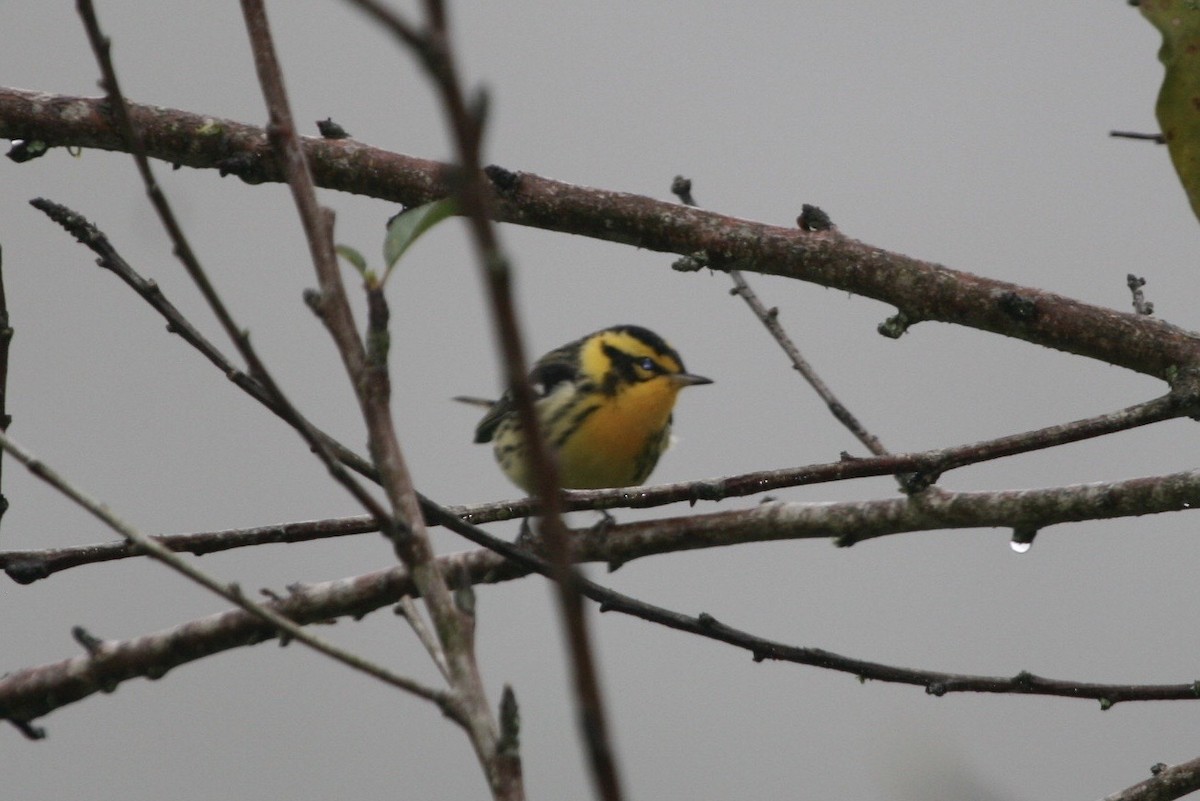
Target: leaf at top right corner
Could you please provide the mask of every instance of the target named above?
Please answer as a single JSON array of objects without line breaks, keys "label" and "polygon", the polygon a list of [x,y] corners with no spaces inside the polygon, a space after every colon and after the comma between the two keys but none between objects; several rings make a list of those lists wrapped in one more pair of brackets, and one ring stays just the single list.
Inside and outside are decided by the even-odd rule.
[{"label": "leaf at top right corner", "polygon": [[1141,0],[1139,7],[1144,17],[1159,30],[1164,39],[1158,55],[1165,68],[1165,74],[1156,105],[1156,114],[1174,166],[1187,194],[1194,214],[1200,219],[1200,0]]}]

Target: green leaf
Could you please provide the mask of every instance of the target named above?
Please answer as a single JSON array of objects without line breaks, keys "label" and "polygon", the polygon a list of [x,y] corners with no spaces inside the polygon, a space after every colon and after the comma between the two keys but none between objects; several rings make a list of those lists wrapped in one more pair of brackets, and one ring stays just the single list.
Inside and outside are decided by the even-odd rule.
[{"label": "green leaf", "polygon": [[352,265],[364,278],[368,269],[365,259],[360,252],[350,246],[339,244],[334,246],[337,254]]},{"label": "green leaf", "polygon": [[1200,3],[1195,0],[1142,0],[1139,7],[1142,13],[1162,34],[1163,42],[1158,55],[1166,70],[1156,107],[1156,114],[1174,166],[1187,194],[1194,214],[1200,219],[1200,108],[1196,102],[1200,95]]},{"label": "green leaf", "polygon": [[405,251],[424,233],[438,223],[457,212],[457,204],[453,198],[445,198],[403,211],[389,220],[383,249],[385,272],[384,280]]}]

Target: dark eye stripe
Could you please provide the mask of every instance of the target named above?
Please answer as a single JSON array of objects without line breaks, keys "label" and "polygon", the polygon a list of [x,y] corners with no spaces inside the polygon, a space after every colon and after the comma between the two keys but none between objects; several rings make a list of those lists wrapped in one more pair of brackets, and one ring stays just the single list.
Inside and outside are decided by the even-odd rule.
[{"label": "dark eye stripe", "polygon": [[[646,377],[638,373],[638,369],[652,374],[652,376],[664,374],[668,371],[651,356],[639,358],[623,351],[612,345],[604,344],[603,351],[608,358],[615,373],[611,380],[621,380],[628,383],[646,380]],[[609,389],[609,381],[606,381],[605,389]]]}]

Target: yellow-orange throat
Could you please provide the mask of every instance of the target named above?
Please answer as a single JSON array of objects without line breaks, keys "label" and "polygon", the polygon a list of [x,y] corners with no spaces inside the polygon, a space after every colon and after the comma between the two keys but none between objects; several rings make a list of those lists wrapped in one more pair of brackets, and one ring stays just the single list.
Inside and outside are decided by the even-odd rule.
[{"label": "yellow-orange throat", "polygon": [[665,375],[651,380],[621,387],[614,395],[597,398],[585,407],[588,412],[575,431],[560,444],[559,457],[564,486],[575,488],[594,488],[635,485],[644,481],[657,462],[669,436],[672,409],[681,386]]}]

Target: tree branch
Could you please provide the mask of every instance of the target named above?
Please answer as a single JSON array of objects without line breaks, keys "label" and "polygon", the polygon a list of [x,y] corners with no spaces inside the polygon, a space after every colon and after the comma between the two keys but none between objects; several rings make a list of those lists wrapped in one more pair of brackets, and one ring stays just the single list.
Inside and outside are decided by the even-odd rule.
[{"label": "tree branch", "polygon": [[[1170,395],[1110,413],[1065,424],[958,447],[883,457],[845,460],[827,464],[646,487],[564,492],[562,504],[567,511],[652,507],[684,501],[719,500],[787,487],[904,472],[931,482],[946,471],[971,464],[1122,431],[1196,412],[1196,401],[1182,385]],[[284,523],[245,529],[161,536],[154,538],[172,550],[201,554],[261,544],[298,542],[379,530],[377,522],[369,516],[328,520]],[[0,566],[15,582],[30,583],[71,567],[136,556],[140,554],[125,543],[117,542],[34,551],[0,551]],[[431,526],[453,519],[475,525],[536,515],[540,507],[536,500],[527,498],[468,506],[442,507],[423,498],[423,507]]]},{"label": "tree branch", "polygon": [[1200,757],[1185,762],[1170,766],[1160,764],[1152,767],[1153,777],[1106,797],[1101,801],[1171,801],[1200,790]]},{"label": "tree branch", "polygon": [[[494,196],[489,207],[497,220],[617,242],[663,252],[702,256],[713,269],[735,269],[790,277],[880,300],[902,312],[888,329],[897,334],[918,321],[938,321],[968,326],[1102,361],[1164,379],[1200,361],[1200,341],[1195,334],[1156,319],[1086,304],[1054,293],[981,277],[879,249],[832,231],[811,232],[762,224],[636,195],[577,186],[529,174],[492,169]],[[222,170],[255,182],[283,180],[261,128],[182,111],[130,104],[130,116],[149,156],[185,166]],[[447,164],[390,153],[349,139],[300,139],[316,185],[414,206],[452,194]],[[50,145],[125,150],[122,138],[103,113],[103,100],[0,88],[0,138],[35,140]]]},{"label": "tree branch", "polygon": [[[24,465],[34,475],[43,480],[125,538],[152,558],[235,605],[242,612],[256,619],[270,630],[272,636],[282,636],[297,640],[345,665],[438,705],[442,712],[464,727],[468,724],[460,699],[445,691],[434,689],[400,675],[330,643],[310,633],[293,620],[269,605],[248,600],[238,585],[221,583],[118,518],[104,505],[89,497],[68,482],[55,471],[16,444],[4,434],[0,434],[0,447]],[[101,658],[107,653],[108,645],[89,636],[88,658]],[[89,694],[97,689],[107,689],[110,684],[102,684],[84,693]],[[32,718],[13,716],[17,720],[28,723]],[[115,646],[114,651],[119,652],[121,647]]]},{"label": "tree branch", "polygon": [[[15,671],[0,679],[0,718],[26,724],[52,711],[133,678],[159,678],[170,669],[227,650],[275,638],[277,630],[259,618],[238,608],[128,640],[108,642],[103,649],[54,663]],[[1198,682],[1161,685],[1099,684],[1047,679],[1023,672],[1011,677],[976,676],[896,667],[844,656],[818,648],[805,648],[765,639],[724,625],[708,614],[690,617],[644,603],[587,581],[582,585],[588,596],[602,603],[602,611],[617,611],[746,649],[757,661],[769,659],[846,672],[862,678],[924,686],[931,695],[961,692],[1016,693],[1099,700],[1104,709],[1118,702],[1160,700],[1195,700],[1200,692]],[[300,625],[346,616],[356,618],[418,592],[409,572],[401,566],[364,575],[309,585],[291,585],[288,594],[263,604]],[[438,557],[443,574],[475,584],[507,581],[528,575],[534,568],[517,564],[490,550],[482,549]],[[609,561],[603,553],[604,539],[598,536],[578,548],[582,559]]]},{"label": "tree branch", "polygon": [[[104,649],[43,666],[13,671],[0,680],[0,718],[28,722],[99,691],[111,690],[121,682],[140,677],[157,679],[173,668],[225,651],[276,638],[276,627],[243,610],[232,609],[158,632],[122,641],[109,641]],[[300,626],[344,616],[359,617],[417,591],[408,572],[400,566],[364,575],[312,585],[291,585],[286,595],[261,604]],[[490,552],[482,550],[441,557],[441,566],[453,575],[468,575],[478,582],[490,582],[524,575]]]},{"label": "tree branch", "polygon": [[[238,548],[275,543],[295,543],[379,531],[378,522],[371,515],[345,518],[282,523],[249,528],[155,536],[150,537],[172,552],[200,555]],[[0,567],[18,584],[28,584],[57,572],[79,566],[145,555],[140,549],[123,540],[42,550],[0,551]]]},{"label": "tree branch", "polygon": [[842,547],[884,536],[922,530],[973,528],[1003,528],[1035,531],[1055,524],[1200,509],[1200,469],[1166,475],[1038,489],[985,492],[950,492],[934,488],[917,495],[879,500],[817,503],[772,502],[746,509],[617,524],[602,533],[581,533],[580,553],[586,558],[603,553],[616,565],[654,553],[784,539],[831,538]]}]

